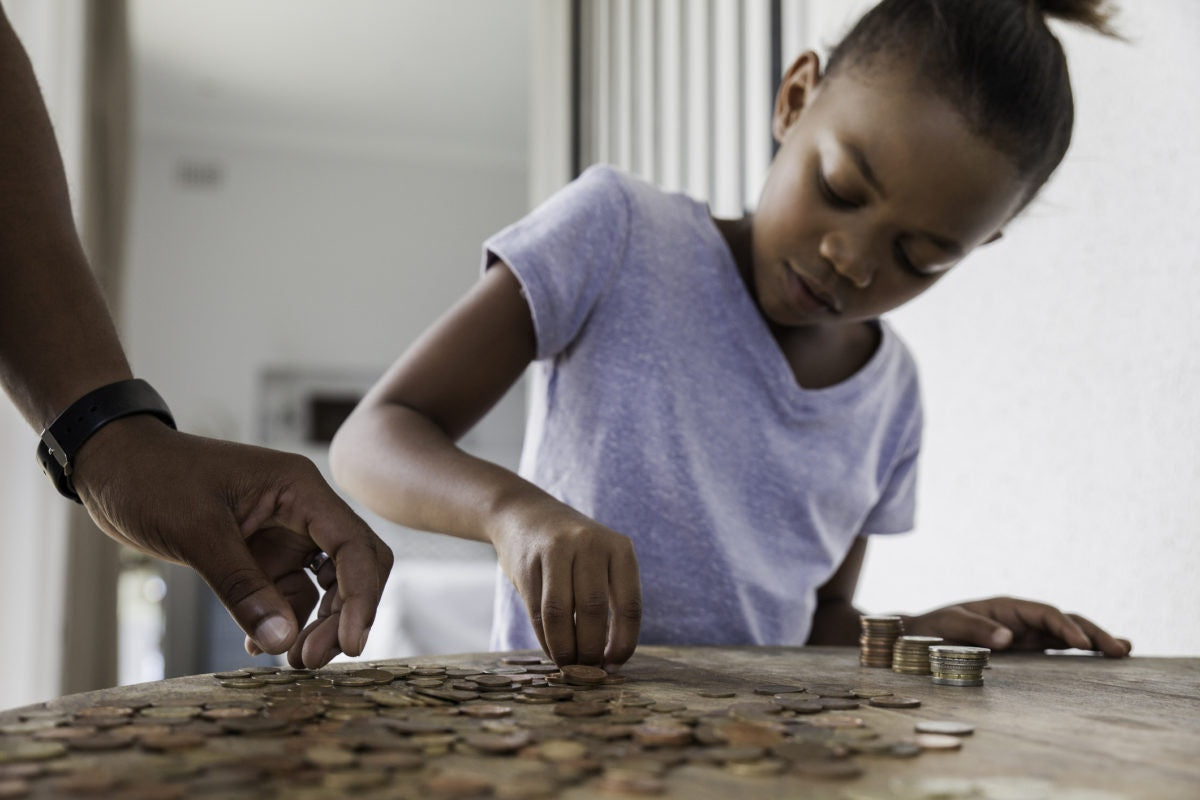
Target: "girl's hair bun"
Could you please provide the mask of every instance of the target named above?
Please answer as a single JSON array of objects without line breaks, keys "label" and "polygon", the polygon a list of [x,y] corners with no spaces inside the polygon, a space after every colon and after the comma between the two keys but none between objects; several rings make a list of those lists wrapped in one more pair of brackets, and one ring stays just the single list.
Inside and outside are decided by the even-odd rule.
[{"label": "girl's hair bun", "polygon": [[1035,10],[1045,16],[1085,26],[1105,35],[1121,39],[1120,35],[1112,25],[1112,20],[1116,13],[1116,8],[1112,0],[1027,0],[1031,10]]}]

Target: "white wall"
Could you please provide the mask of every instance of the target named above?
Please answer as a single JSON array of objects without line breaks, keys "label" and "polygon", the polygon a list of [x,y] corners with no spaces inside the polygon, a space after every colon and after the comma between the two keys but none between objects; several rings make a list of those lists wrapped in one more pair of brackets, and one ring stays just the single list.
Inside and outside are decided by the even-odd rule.
[{"label": "white wall", "polygon": [[[446,161],[327,150],[271,149],[254,143],[166,140],[151,134],[139,140],[123,334],[137,373],[151,381],[169,400],[182,428],[242,440],[253,440],[256,379],[266,366],[348,367],[382,370],[475,280],[483,238],[525,211],[525,167],[522,159],[509,163]],[[213,186],[192,186],[179,181],[179,170],[187,164],[211,168],[219,176]]]},{"label": "white wall", "polygon": [[[9,708],[58,696],[63,630],[64,551],[66,539],[66,504],[43,476],[34,458],[37,436],[6,398],[0,400],[0,549],[8,566],[0,583],[0,641],[6,643],[0,661],[0,708]],[[4,10],[27,50],[54,125],[74,201],[78,201],[83,105],[83,5],[62,0],[4,0]]]},{"label": "white wall", "polygon": [[[1089,616],[1115,633],[1127,635],[1141,654],[1200,654],[1200,625],[1193,616],[1200,603],[1200,448],[1200,225],[1200,97],[1194,85],[1200,70],[1200,6],[1190,0],[1125,1],[1118,25],[1134,42],[1125,44],[1062,28],[1076,92],[1077,122],[1073,147],[1052,182],[1001,241],[979,251],[935,289],[894,315],[894,322],[918,356],[925,392],[927,423],[917,532],[908,536],[874,538],[857,597],[870,610],[923,610],[955,600],[1005,593],[1045,600]],[[866,3],[820,0],[812,8],[811,42],[833,43]]]}]

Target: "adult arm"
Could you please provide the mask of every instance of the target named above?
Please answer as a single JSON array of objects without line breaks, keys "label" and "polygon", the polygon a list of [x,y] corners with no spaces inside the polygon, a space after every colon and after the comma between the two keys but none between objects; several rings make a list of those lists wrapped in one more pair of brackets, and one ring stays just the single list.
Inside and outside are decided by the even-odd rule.
[{"label": "adult arm", "polygon": [[[150,416],[136,415],[107,424],[81,447],[74,463],[73,484],[89,514],[109,536],[143,552],[197,569],[250,638],[248,649],[277,653],[293,648],[293,663],[321,664],[340,651],[360,653],[393,559],[387,547],[331,490],[311,463],[298,456],[177,433]],[[0,383],[34,431],[42,431],[69,405],[95,388],[132,377],[130,367],[75,230],[61,158],[30,62],[0,7]],[[317,593],[302,568],[319,549],[331,554],[334,564],[324,581],[330,588],[320,617],[303,633],[298,628],[316,603]]]},{"label": "adult arm", "polygon": [[379,515],[410,527],[493,543],[501,566],[523,597],[541,646],[556,662],[619,665],[628,659],[636,644],[641,604],[637,565],[629,539],[589,519],[507,469],[469,455],[454,445],[513,385],[535,356],[535,334],[531,314],[519,283],[506,264],[492,266],[473,288],[397,361],[364,398],[334,438],[331,454],[335,479]]}]

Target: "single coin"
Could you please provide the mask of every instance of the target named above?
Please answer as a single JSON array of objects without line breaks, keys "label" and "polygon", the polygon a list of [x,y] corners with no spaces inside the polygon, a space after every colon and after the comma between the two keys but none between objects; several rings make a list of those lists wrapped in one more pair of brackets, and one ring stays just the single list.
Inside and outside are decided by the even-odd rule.
[{"label": "single coin", "polygon": [[774,699],[775,704],[785,711],[801,714],[816,714],[826,709],[825,700],[814,699],[812,700],[792,699],[786,695],[782,695]]},{"label": "single coin", "polygon": [[633,740],[637,743],[646,747],[677,747],[689,745],[693,740],[692,730],[686,726],[677,724],[665,724],[647,723],[635,727],[633,731]]},{"label": "single coin", "polygon": [[781,685],[766,685],[755,687],[753,690],[754,694],[771,696],[779,694],[800,693],[806,691],[805,687],[801,686],[779,684]]},{"label": "single coin", "polygon": [[939,734],[957,736],[966,736],[974,733],[974,726],[966,723],[951,721],[922,720],[915,724],[914,729],[919,733]]},{"label": "single coin", "polygon": [[843,698],[837,697],[821,697],[818,701],[823,710],[839,710],[843,711],[856,709],[860,707],[860,703],[858,699]]},{"label": "single coin", "polygon": [[864,774],[863,768],[852,761],[838,760],[805,760],[792,762],[791,771],[802,776],[822,779],[847,780],[859,778]]},{"label": "single coin", "polygon": [[746,762],[732,761],[725,764],[726,771],[740,777],[768,777],[782,774],[788,767],[788,763],[780,759],[764,758],[759,760]]},{"label": "single coin", "polygon": [[861,718],[845,715],[825,715],[814,717],[810,720],[805,721],[807,725],[820,728],[859,728],[865,726],[865,722]]},{"label": "single coin", "polygon": [[184,750],[203,746],[207,740],[205,736],[199,734],[183,732],[176,732],[165,734],[139,737],[139,743],[145,749],[158,752],[163,752]]},{"label": "single coin", "polygon": [[307,748],[304,752],[304,758],[306,762],[316,767],[324,769],[343,769],[353,766],[357,761],[357,757],[353,752],[334,745],[320,745]]},{"label": "single coin", "polygon": [[706,698],[719,699],[726,699],[736,697],[736,692],[730,691],[702,690],[697,692],[698,696]]},{"label": "single coin", "polygon": [[592,666],[582,665],[566,665],[560,668],[565,679],[572,683],[593,684],[602,684],[608,676],[607,672],[601,668]]},{"label": "single coin", "polygon": [[136,711],[132,707],[124,706],[96,706],[77,710],[73,715],[78,719],[89,719],[99,717],[127,717],[132,715]]},{"label": "single coin", "polygon": [[267,685],[261,679],[254,677],[226,680],[219,680],[219,685],[224,688],[244,690],[261,688]]},{"label": "single coin", "polygon": [[512,678],[507,675],[485,674],[480,674],[472,677],[471,680],[478,685],[481,689],[498,688],[506,689],[512,686],[513,682]]},{"label": "single coin", "polygon": [[422,782],[423,797],[442,798],[473,798],[490,794],[492,789],[492,782],[472,775],[449,772],[429,777]]},{"label": "single coin", "polygon": [[608,714],[612,711],[607,704],[576,700],[572,702],[566,702],[555,705],[554,713],[559,716],[574,718],[583,717],[594,717]]},{"label": "single coin", "polygon": [[575,690],[565,687],[530,687],[522,690],[521,695],[527,697],[547,698],[553,701],[560,701],[569,700],[573,698],[575,694]]},{"label": "single coin", "polygon": [[32,789],[32,785],[27,780],[16,778],[9,778],[7,779],[0,779],[0,798],[7,800],[10,798],[22,798],[28,796]]},{"label": "single coin", "polygon": [[510,655],[499,658],[500,664],[519,666],[535,665],[543,663],[543,659],[538,656],[516,655]]},{"label": "single coin", "polygon": [[537,754],[542,760],[554,763],[560,763],[573,762],[586,757],[589,753],[586,745],[580,742],[566,739],[548,739],[538,743],[536,750]]},{"label": "single coin", "polygon": [[251,717],[259,715],[259,710],[252,708],[231,706],[233,707],[226,707],[208,708],[202,711],[200,716],[205,719],[215,721],[226,719],[237,719]]},{"label": "single coin", "polygon": [[36,732],[33,736],[34,740],[45,741],[61,741],[95,735],[98,731],[97,727],[86,725],[76,725],[76,726],[52,728]]},{"label": "single coin", "polygon": [[933,733],[919,733],[913,737],[913,742],[922,749],[929,750],[956,750],[961,748],[962,744],[962,739],[958,736]]},{"label": "single coin", "polygon": [[495,754],[506,754],[513,753],[527,746],[532,740],[532,734],[527,730],[519,730],[509,733],[473,733],[463,736],[463,743],[469,747],[484,753]]},{"label": "single coin", "polygon": [[358,756],[358,761],[361,766],[368,768],[380,768],[398,771],[411,771],[421,768],[425,763],[425,757],[417,753],[398,750],[387,750],[363,753]]},{"label": "single coin", "polygon": [[479,704],[475,705],[464,705],[459,708],[460,712],[465,716],[481,719],[494,719],[512,716],[513,711],[512,708],[508,706],[496,704]]},{"label": "single coin", "polygon": [[899,696],[883,696],[869,699],[868,703],[872,706],[884,708],[912,708],[919,707],[921,703],[920,699],[911,697]]},{"label": "single coin", "polygon": [[892,691],[881,688],[873,687],[862,687],[860,688],[854,688],[850,690],[851,694],[861,699],[869,699],[873,697],[892,695]]},{"label": "single coin", "polygon": [[108,751],[122,749],[132,746],[133,741],[132,737],[120,735],[112,732],[103,732],[87,737],[82,737],[69,740],[65,743],[73,750],[90,751]]}]

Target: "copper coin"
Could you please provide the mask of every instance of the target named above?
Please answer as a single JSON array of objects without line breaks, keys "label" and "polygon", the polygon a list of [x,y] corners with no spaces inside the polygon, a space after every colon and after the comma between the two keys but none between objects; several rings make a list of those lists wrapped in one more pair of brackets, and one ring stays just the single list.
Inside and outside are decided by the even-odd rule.
[{"label": "copper coin", "polygon": [[465,705],[460,707],[461,713],[466,716],[483,719],[493,719],[507,717],[512,715],[512,708],[508,706],[493,704],[480,704],[476,705]]},{"label": "copper coin", "polygon": [[578,700],[571,702],[558,703],[553,710],[556,715],[566,717],[594,717],[609,714],[611,710],[609,706],[605,704]]},{"label": "copper coin", "polygon": [[857,699],[826,697],[821,697],[818,702],[824,710],[838,710],[843,711],[856,709],[860,707],[860,703]]},{"label": "copper coin", "polygon": [[564,678],[573,683],[592,684],[602,684],[608,676],[607,672],[601,668],[592,666],[580,665],[566,665],[560,668]]},{"label": "copper coin", "polygon": [[481,752],[493,754],[504,754],[513,753],[527,746],[532,740],[532,734],[526,730],[518,730],[507,734],[487,733],[478,733],[468,734],[463,737],[464,744]]}]

